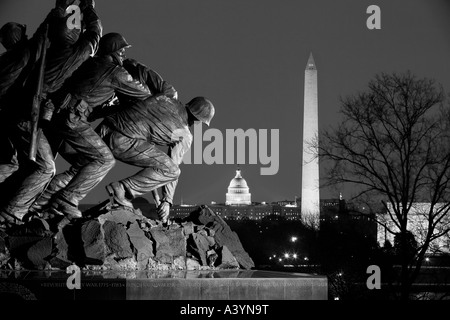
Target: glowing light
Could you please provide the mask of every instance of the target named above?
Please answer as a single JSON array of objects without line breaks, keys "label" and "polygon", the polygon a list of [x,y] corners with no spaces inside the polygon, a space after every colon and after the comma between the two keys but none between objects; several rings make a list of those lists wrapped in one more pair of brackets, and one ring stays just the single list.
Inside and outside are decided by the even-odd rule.
[{"label": "glowing light", "polygon": [[297,237],[293,236],[291,238],[291,242],[295,242],[299,239]]},{"label": "glowing light", "polygon": [[293,258],[296,259],[297,259],[297,254],[293,254]]},{"label": "glowing light", "polygon": [[289,258],[289,254],[287,253],[285,253],[284,256],[285,258]]}]

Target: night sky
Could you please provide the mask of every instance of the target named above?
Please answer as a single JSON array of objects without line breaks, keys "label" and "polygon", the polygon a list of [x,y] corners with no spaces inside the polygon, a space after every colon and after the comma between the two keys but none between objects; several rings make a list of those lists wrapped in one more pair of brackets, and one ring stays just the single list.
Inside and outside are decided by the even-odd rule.
[{"label": "night sky", "polygon": [[[225,129],[280,129],[279,170],[275,176],[260,176],[261,164],[241,164],[242,173],[249,185],[253,201],[271,201],[291,199],[300,194],[303,96],[304,70],[311,51],[318,69],[319,97],[319,128],[323,129],[336,125],[339,120],[339,98],[363,90],[370,79],[380,72],[403,72],[409,70],[420,77],[435,78],[448,92],[450,88],[450,4],[444,0],[398,0],[394,1],[334,0],[301,1],[297,0],[174,0],[154,1],[132,0],[96,0],[96,8],[104,27],[104,33],[120,31],[133,46],[127,53],[128,57],[137,59],[159,73],[178,90],[180,101],[187,102],[195,96],[205,96],[214,103],[217,112],[210,127],[220,130],[225,137]],[[235,174],[237,163],[232,165],[181,165],[182,173],[175,197],[175,202],[195,203],[224,202],[228,184]],[[33,33],[54,4],[54,0],[0,0],[0,26],[11,20],[27,24],[29,34]],[[118,163],[99,186],[84,199],[83,203],[97,203],[106,199],[105,184],[129,176],[139,169]],[[370,30],[366,27],[367,9],[371,4],[381,7],[381,30]],[[338,197],[338,190],[322,190],[321,198]],[[57,172],[67,169],[67,164],[59,158],[57,162]],[[204,148],[211,142],[203,142]]]}]

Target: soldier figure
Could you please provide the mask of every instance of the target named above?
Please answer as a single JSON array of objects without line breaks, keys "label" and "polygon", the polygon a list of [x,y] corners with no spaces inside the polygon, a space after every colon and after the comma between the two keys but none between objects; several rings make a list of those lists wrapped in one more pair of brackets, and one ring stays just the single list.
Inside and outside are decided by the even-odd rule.
[{"label": "soldier figure", "polygon": [[8,177],[18,170],[19,166],[16,149],[8,131],[9,127],[6,118],[10,118],[7,114],[13,111],[8,109],[4,106],[12,104],[15,99],[16,100],[23,88],[23,84],[30,74],[31,70],[40,58],[40,55],[44,41],[45,34],[44,32],[45,22],[40,26],[32,38],[28,39],[26,33],[26,26],[13,22],[9,22],[0,29],[0,41],[7,51],[0,56],[0,125],[0,147],[2,151],[0,157],[0,183],[4,182]]},{"label": "soldier figure", "polygon": [[101,38],[97,56],[90,59],[79,68],[54,97],[57,105],[61,111],[55,116],[56,133],[62,140],[64,148],[58,151],[71,165],[71,169],[54,177],[48,188],[53,195],[49,200],[49,204],[53,212],[58,215],[63,215],[70,219],[83,217],[77,205],[106,175],[115,163],[114,157],[108,147],[93,129],[87,120],[95,107],[100,106],[113,98],[116,92],[133,99],[145,99],[151,95],[147,86],[134,79],[123,67],[125,49],[130,47],[124,37],[117,33],[109,33]]},{"label": "soldier figure", "polygon": [[[40,134],[37,143],[37,150],[36,163],[30,167],[27,162],[31,134],[30,111],[31,102],[39,75],[36,69],[24,79],[23,92],[17,93],[4,105],[7,110],[5,118],[13,126],[7,129],[7,136],[9,140],[13,144],[18,156],[25,155],[18,158],[20,175],[18,179],[20,183],[13,197],[8,199],[0,209],[0,222],[19,223],[28,211],[30,206],[55,174],[55,167],[53,154],[48,140],[45,131]],[[80,6],[84,19],[84,33],[79,29],[67,29],[67,20],[66,7],[74,2],[57,0],[56,8],[52,10],[46,21],[49,25],[49,31],[48,35],[51,45],[47,52],[46,67],[43,86],[43,95],[52,98],[51,94],[55,93],[80,65],[92,55],[96,53],[102,32],[102,27],[94,8],[94,0],[82,0]],[[8,163],[1,163],[7,167],[11,166],[12,157]],[[12,108],[12,105],[19,105],[19,108]]]},{"label": "soldier figure", "polygon": [[[125,163],[142,168],[142,170],[130,177],[108,185],[107,189],[117,203],[124,206],[133,207],[130,201],[134,198],[162,187],[162,193],[163,197],[158,207],[158,214],[163,223],[167,221],[178,181],[181,172],[179,168],[185,154],[190,148],[192,141],[192,135],[189,128],[197,121],[201,121],[209,126],[215,112],[213,104],[208,100],[202,97],[194,98],[185,106],[177,100],[168,97],[164,95],[157,95],[142,101],[138,102],[128,106],[115,114],[106,117],[97,130],[111,150],[115,158]],[[156,146],[169,146],[167,154]]]}]

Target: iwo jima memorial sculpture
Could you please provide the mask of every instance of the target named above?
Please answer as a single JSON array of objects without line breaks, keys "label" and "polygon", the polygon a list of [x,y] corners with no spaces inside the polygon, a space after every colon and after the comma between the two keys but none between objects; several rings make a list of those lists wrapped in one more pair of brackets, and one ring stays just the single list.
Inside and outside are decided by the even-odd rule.
[{"label": "iwo jima memorial sculpture", "polygon": [[[204,97],[195,97],[185,105],[179,101],[177,91],[157,73],[138,61],[125,58],[125,50],[131,46],[120,33],[104,34],[93,0],[57,0],[56,4],[31,38],[27,38],[25,25],[13,22],[7,23],[0,29],[0,42],[7,50],[0,57],[0,295],[11,292],[15,275],[24,270],[37,270],[44,275],[72,270],[75,265],[86,273],[93,272],[119,276],[125,272],[126,281],[142,271],[151,273],[153,278],[176,277],[177,272],[211,272],[206,277],[223,277],[215,271],[229,269],[253,273],[240,276],[235,274],[224,276],[238,281],[241,285],[229,284],[224,291],[220,282],[201,282],[199,287],[190,286],[180,291],[154,289],[147,291],[127,289],[126,299],[176,299],[181,297],[194,299],[327,299],[327,282],[325,277],[293,274],[262,274],[254,270],[255,264],[243,247],[239,239],[222,218],[205,205],[200,206],[184,219],[170,219],[170,212],[180,172],[179,166],[193,139],[190,128],[196,121],[209,125],[215,114],[213,103]],[[117,160],[141,168],[136,174],[106,186],[110,198],[82,213],[78,207],[79,202],[96,187],[114,166]],[[153,195],[157,208],[158,219],[150,219],[133,207],[132,199],[149,193]],[[59,153],[70,165],[69,169],[56,176],[55,159]],[[94,129],[93,122],[100,119],[101,124]],[[161,151],[157,146],[168,147],[167,153]],[[63,297],[68,292],[58,291]],[[21,293],[21,297],[33,295]]]},{"label": "iwo jima memorial sculpture", "polygon": [[[253,261],[244,250],[237,236],[222,219],[206,206],[201,206],[185,219],[169,220],[169,213],[180,172],[179,167],[185,152],[190,148],[192,137],[189,128],[198,120],[208,125],[214,116],[214,105],[204,97],[195,98],[185,105],[177,100],[177,91],[155,72],[135,60],[125,59],[124,52],[130,46],[121,34],[111,33],[102,36],[102,26],[93,1],[58,1],[35,34],[28,40],[24,25],[12,22],[4,25],[0,32],[0,40],[7,51],[0,56],[1,98],[1,148],[0,179],[2,191],[0,218],[0,261],[2,269],[64,269],[74,263],[88,269],[111,270],[164,270],[241,268],[248,269],[254,267]],[[117,160],[142,168],[137,174],[106,186],[111,199],[81,214],[77,205],[106,175]],[[150,192],[154,195],[159,219],[147,219],[131,202],[133,198]],[[58,153],[71,165],[69,170],[55,176],[55,158]],[[105,119],[95,130],[90,123],[101,118]],[[161,152],[156,145],[169,147],[168,153]],[[162,199],[157,192],[162,188]]]}]

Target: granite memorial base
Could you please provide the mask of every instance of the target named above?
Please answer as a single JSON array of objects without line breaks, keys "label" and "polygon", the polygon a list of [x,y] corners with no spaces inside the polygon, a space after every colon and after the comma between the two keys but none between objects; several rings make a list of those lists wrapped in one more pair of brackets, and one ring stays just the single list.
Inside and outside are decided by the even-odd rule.
[{"label": "granite memorial base", "polygon": [[137,271],[133,272],[109,271],[82,271],[78,274],[69,274],[63,271],[10,271],[2,270],[0,274],[0,300],[195,300],[322,300],[327,300],[327,278],[323,276],[295,273],[251,270],[190,271]]}]

